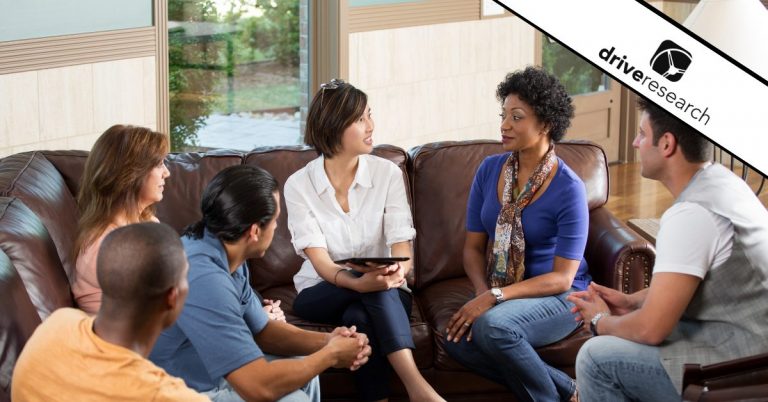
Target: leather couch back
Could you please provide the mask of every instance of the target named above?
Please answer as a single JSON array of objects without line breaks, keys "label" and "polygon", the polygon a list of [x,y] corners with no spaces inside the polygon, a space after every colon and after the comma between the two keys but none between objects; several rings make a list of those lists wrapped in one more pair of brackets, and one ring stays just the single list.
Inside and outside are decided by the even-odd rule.
[{"label": "leather couch back", "polygon": [[60,261],[59,265],[63,267],[65,273],[69,276],[74,270],[74,260],[71,253],[77,233],[77,224],[78,214],[75,198],[67,185],[63,176],[47,158],[42,152],[28,152],[9,156],[0,161],[0,196],[9,197],[17,197],[40,219],[50,235],[55,245]]},{"label": "leather couch back", "polygon": [[74,199],[76,200],[81,183],[85,163],[89,153],[89,151],[75,150],[69,151],[39,151],[50,162],[51,162],[62,177]]},{"label": "leather couch back", "polygon": [[289,176],[303,167],[309,162],[317,157],[316,152],[308,147],[300,146],[287,146],[283,147],[275,147],[259,148],[252,151],[245,157],[245,164],[259,167],[271,173],[277,181],[280,194],[280,213],[272,244],[262,259],[252,259],[248,261],[251,271],[252,286],[259,292],[263,292],[269,288],[293,284],[293,276],[299,269],[303,261],[294,251],[287,225],[287,215],[286,204],[283,196],[285,183]]},{"label": "leather couch back", "polygon": [[[53,241],[46,227],[35,212],[26,206],[18,197],[0,197],[0,250],[8,257],[18,273],[26,289],[28,295],[38,314],[37,319],[45,319],[55,310],[62,307],[73,307],[73,302],[68,279]],[[3,304],[8,296],[3,294]]]},{"label": "leather couch back", "polygon": [[[476,140],[472,141],[455,141],[426,144],[411,150],[410,168],[415,228],[417,233],[415,258],[416,270],[415,287],[421,288],[436,281],[464,276],[462,250],[465,238],[466,216],[466,206],[472,181],[479,165],[487,156],[504,152],[499,141]],[[599,146],[587,142],[565,141],[556,145],[556,153],[585,183],[590,211],[607,203],[608,191],[608,172],[605,154]]]},{"label": "leather couch back", "polygon": [[201,217],[201,200],[203,191],[213,177],[220,171],[227,167],[242,164],[243,154],[235,151],[223,150],[209,152],[205,154],[195,153],[169,154],[165,160],[171,176],[166,180],[162,201],[156,205],[156,215],[160,221],[169,225],[181,233],[187,225],[197,222]]},{"label": "leather couch back", "polygon": [[[256,290],[262,292],[268,288],[293,284],[293,276],[299,269],[303,261],[294,251],[287,225],[287,217],[285,201],[281,196],[281,214],[278,219],[278,226],[275,232],[272,245],[262,259],[254,259],[249,261],[252,274],[252,284]],[[258,148],[250,152],[245,158],[246,164],[260,167],[270,172],[278,182],[281,195],[283,194],[284,184],[290,175],[302,168],[309,162],[317,157],[317,153],[311,148],[304,146],[285,146],[283,147],[270,147]],[[390,145],[382,145],[374,148],[373,155],[387,159],[398,165],[403,172],[405,184],[407,182],[407,155],[404,150]],[[411,274],[410,283],[414,280]]]}]

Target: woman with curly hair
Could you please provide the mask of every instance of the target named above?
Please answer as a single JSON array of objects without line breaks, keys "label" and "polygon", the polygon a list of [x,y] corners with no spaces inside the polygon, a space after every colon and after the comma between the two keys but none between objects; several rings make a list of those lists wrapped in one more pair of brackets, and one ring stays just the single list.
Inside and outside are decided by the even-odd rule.
[{"label": "woman with curly hair", "polygon": [[[509,388],[520,401],[566,401],[576,396],[575,382],[567,375],[543,362],[534,349],[563,339],[578,327],[566,297],[574,290],[584,290],[591,279],[583,257],[588,231],[588,211],[585,187],[582,181],[555,153],[555,143],[562,139],[573,115],[572,100],[556,78],[540,68],[530,67],[507,75],[497,89],[497,97],[501,103],[501,140],[505,153],[486,158],[477,170],[471,189],[467,209],[466,239],[463,251],[465,270],[475,289],[475,296],[457,311],[448,322],[445,347],[450,355],[470,369]],[[489,239],[492,243],[490,253],[486,249]]]},{"label": "woman with curly hair", "polygon": [[163,162],[169,150],[168,136],[143,127],[115,125],[105,131],[94,144],[86,161],[77,200],[80,214],[78,235],[75,245],[76,270],[72,279],[72,289],[77,305],[88,314],[95,314],[100,308],[102,291],[97,280],[96,267],[98,251],[102,241],[113,229],[133,223],[151,221],[158,221],[154,214],[153,204],[162,200],[165,181],[171,174]]}]

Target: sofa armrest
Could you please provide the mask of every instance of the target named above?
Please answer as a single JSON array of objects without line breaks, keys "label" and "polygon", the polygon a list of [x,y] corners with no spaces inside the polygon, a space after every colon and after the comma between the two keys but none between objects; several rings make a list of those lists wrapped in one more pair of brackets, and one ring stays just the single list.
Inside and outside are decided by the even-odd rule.
[{"label": "sofa armrest", "polygon": [[763,396],[768,395],[768,353],[761,354],[704,366],[697,364],[684,364],[683,391],[684,400],[700,400],[706,393],[710,397],[716,392],[721,394],[742,395],[744,400],[749,394],[753,398],[757,395]]},{"label": "sofa armrest", "polygon": [[652,269],[655,259],[655,250],[654,246],[612,215],[605,207],[600,207],[590,211],[590,219],[588,239],[585,253],[585,257],[590,268],[590,272],[595,282],[620,290],[625,293],[633,293],[649,286]]}]

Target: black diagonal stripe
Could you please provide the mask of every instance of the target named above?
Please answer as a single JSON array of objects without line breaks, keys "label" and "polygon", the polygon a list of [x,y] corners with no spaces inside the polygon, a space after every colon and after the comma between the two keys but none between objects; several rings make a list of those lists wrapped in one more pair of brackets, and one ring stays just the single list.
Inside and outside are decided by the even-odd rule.
[{"label": "black diagonal stripe", "polygon": [[[617,76],[597,65],[589,58],[576,51],[558,38],[555,37],[521,14],[510,8],[500,0],[492,0],[496,3],[542,33],[553,39],[573,53],[577,55],[597,69],[609,76],[614,80],[621,83],[623,86],[637,95],[669,112],[666,106],[637,92],[623,80],[617,78]],[[733,64],[757,80],[764,85],[768,86],[768,81],[710,44],[661,12],[649,4],[641,0],[635,0],[639,3],[689,35]],[[729,154],[751,170],[763,176],[768,176],[763,172],[741,158],[733,152],[697,129],[684,120],[676,116],[681,121],[709,140],[713,144],[729,153]]]}]

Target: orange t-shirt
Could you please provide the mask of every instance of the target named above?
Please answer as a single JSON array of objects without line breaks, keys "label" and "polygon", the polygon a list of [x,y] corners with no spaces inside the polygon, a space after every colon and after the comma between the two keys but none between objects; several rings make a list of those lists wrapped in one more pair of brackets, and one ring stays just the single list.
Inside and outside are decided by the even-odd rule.
[{"label": "orange t-shirt", "polygon": [[171,376],[148,360],[131,350],[106,342],[93,332],[94,318],[79,310],[71,308],[64,308],[56,311],[37,328],[25,346],[14,369],[11,391],[13,402],[40,401],[210,401],[206,397],[187,387],[183,380]]}]

